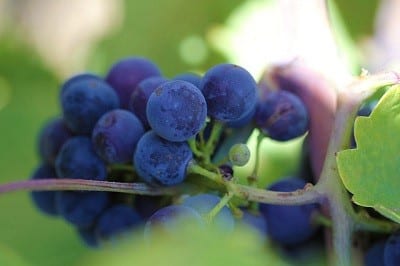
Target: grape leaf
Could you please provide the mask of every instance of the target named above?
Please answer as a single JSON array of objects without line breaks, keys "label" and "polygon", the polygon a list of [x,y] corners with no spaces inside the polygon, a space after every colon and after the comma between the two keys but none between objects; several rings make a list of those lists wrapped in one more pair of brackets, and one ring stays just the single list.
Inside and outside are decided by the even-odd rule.
[{"label": "grape leaf", "polygon": [[357,205],[368,207],[372,207],[381,214],[398,223],[400,223],[400,143],[399,132],[400,134],[400,87],[396,86],[388,90],[378,103],[370,117],[358,117],[355,122],[355,137],[357,145],[356,149],[345,150],[338,153],[337,160],[339,173],[345,186],[353,195],[352,199]]}]

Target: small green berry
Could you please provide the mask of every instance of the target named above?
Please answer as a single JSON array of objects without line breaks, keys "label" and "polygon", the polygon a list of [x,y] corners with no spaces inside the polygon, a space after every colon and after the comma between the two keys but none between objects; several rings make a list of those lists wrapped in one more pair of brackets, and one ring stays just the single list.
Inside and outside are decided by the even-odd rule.
[{"label": "small green berry", "polygon": [[249,161],[250,157],[250,151],[246,144],[239,143],[232,146],[229,152],[228,157],[229,155],[229,160],[233,165],[240,166],[244,166]]}]

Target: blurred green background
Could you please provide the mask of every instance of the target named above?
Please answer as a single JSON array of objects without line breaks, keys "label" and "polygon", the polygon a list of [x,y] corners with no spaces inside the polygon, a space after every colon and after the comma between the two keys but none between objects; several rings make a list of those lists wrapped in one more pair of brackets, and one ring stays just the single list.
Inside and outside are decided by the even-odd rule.
[{"label": "blurred green background", "polygon": [[[39,162],[36,152],[36,139],[41,126],[49,119],[60,114],[58,99],[58,88],[63,79],[75,72],[89,70],[103,75],[115,60],[128,55],[140,55],[148,57],[157,63],[167,77],[190,70],[202,72],[214,64],[232,60],[210,43],[209,36],[213,30],[223,27],[228,18],[234,15],[241,7],[249,2],[267,3],[271,1],[219,0],[187,1],[182,0],[114,1],[50,1],[12,1],[0,0],[0,174],[0,182],[4,183],[28,178]],[[0,195],[0,265],[82,265],[89,251],[80,241],[71,227],[60,219],[45,216],[37,211],[32,204],[28,193],[21,192]],[[336,0],[336,4],[353,41],[358,42],[372,34],[374,27],[374,16],[380,1],[346,0]],[[288,174],[297,166],[292,155],[289,164],[281,153],[269,156],[272,163],[271,177]]]}]

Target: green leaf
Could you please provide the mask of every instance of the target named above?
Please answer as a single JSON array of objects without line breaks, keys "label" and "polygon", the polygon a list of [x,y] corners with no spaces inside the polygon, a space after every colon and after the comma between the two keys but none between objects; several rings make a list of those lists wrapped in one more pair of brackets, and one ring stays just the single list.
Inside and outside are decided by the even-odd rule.
[{"label": "green leaf", "polygon": [[400,224],[400,136],[400,86],[395,86],[386,92],[375,108],[370,117],[358,117],[355,122],[355,137],[357,145],[357,149],[346,150],[339,152],[337,159],[339,172],[345,186],[353,195],[352,199],[356,204],[367,207],[373,207],[376,211]]},{"label": "green leaf", "polygon": [[30,265],[22,259],[20,255],[16,253],[12,250],[6,246],[2,244],[0,244],[0,265],[5,265],[22,266],[26,266]]}]

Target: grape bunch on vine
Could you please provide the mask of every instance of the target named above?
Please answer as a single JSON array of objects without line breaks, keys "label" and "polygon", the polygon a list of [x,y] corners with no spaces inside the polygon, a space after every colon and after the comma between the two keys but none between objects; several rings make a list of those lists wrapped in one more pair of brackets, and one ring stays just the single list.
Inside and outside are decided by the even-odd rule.
[{"label": "grape bunch on vine", "polygon": [[[227,257],[232,256],[231,265],[291,265],[287,257],[297,258],[310,245],[324,246],[323,260],[333,265],[400,265],[400,199],[398,175],[400,143],[397,136],[400,131],[400,73],[393,70],[374,73],[363,71],[357,76],[336,83],[302,59],[267,66],[258,80],[243,67],[232,63],[216,64],[202,73],[184,72],[169,79],[151,59],[135,55],[122,58],[109,67],[107,73],[100,75],[90,72],[78,73],[64,81],[59,88],[60,113],[44,124],[36,140],[40,162],[29,179],[0,185],[0,193],[27,190],[38,209],[49,216],[61,218],[73,228],[87,247],[106,252],[124,243],[137,245],[138,251],[150,256],[151,250],[174,248],[183,252],[191,247],[199,252],[208,248]],[[302,156],[299,169],[290,176],[283,176],[267,184],[261,181],[270,174],[263,170],[262,143],[267,140],[283,144],[295,140],[301,141]],[[250,167],[250,175],[239,175],[241,167]],[[169,263],[167,255],[163,254],[164,263]],[[231,254],[238,248],[244,253]],[[247,241],[258,245],[247,246]]]}]

